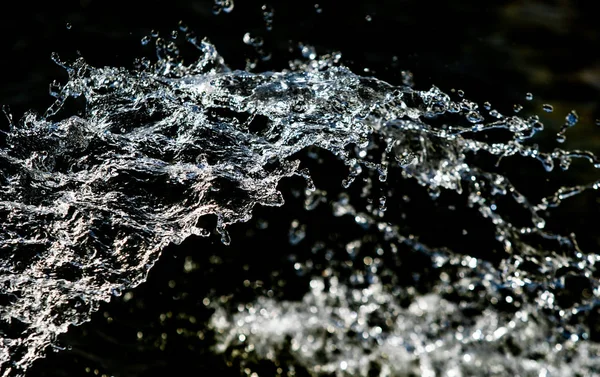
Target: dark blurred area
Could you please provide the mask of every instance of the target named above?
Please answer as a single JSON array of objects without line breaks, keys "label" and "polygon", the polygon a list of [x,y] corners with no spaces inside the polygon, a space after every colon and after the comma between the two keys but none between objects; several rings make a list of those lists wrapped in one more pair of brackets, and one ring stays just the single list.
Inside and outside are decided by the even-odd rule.
[{"label": "dark blurred area", "polygon": [[[256,70],[282,69],[291,57],[299,57],[298,42],[314,45],[319,53],[341,51],[345,62],[358,73],[368,67],[368,73],[397,84],[401,83],[400,70],[410,70],[414,75],[416,86],[425,89],[434,84],[447,91],[452,88],[461,89],[474,100],[489,101],[501,111],[511,110],[514,102],[522,102],[526,92],[532,92],[537,100],[554,103],[560,109],[576,103],[588,122],[600,116],[594,105],[600,89],[600,55],[598,48],[600,34],[593,2],[563,1],[462,1],[447,3],[415,1],[370,1],[346,6],[334,1],[275,3],[252,1],[236,1],[232,13],[212,14],[213,1],[106,1],[83,0],[61,2],[56,4],[23,2],[12,4],[1,13],[2,42],[2,61],[0,98],[18,114],[30,108],[44,109],[50,100],[47,87],[52,80],[61,78],[64,73],[50,61],[50,53],[55,50],[66,61],[75,57],[78,50],[93,65],[130,65],[136,56],[151,55],[152,47],[140,45],[140,39],[155,29],[165,36],[182,20],[200,37],[208,37],[233,68],[244,68],[246,58],[253,58],[253,49],[242,42],[243,34],[248,32],[265,40],[264,48],[272,53],[271,61],[260,62]],[[274,9],[272,32],[266,29],[261,6],[266,4]]]},{"label": "dark blurred area", "polygon": [[[286,69],[290,59],[302,58],[298,43],[314,46],[318,54],[341,51],[343,62],[355,72],[401,85],[404,71],[412,72],[416,89],[428,89],[434,84],[447,93],[453,88],[465,91],[465,97],[481,104],[487,100],[502,113],[511,114],[515,103],[525,106],[521,113],[538,113],[549,132],[537,141],[551,149],[555,147],[588,149],[600,154],[600,130],[595,122],[600,116],[600,28],[594,2],[567,0],[545,1],[464,1],[445,2],[412,0],[347,2],[331,1],[268,2],[236,0],[232,13],[213,14],[214,1],[153,0],[141,1],[114,1],[84,0],[50,3],[14,2],[0,10],[1,34],[0,104],[8,105],[16,119],[30,108],[41,113],[53,102],[48,89],[52,80],[66,81],[65,71],[50,60],[50,52],[57,52],[64,61],[71,61],[79,54],[94,66],[132,66],[135,58],[154,55],[152,45],[143,46],[139,41],[154,30],[167,37],[182,19],[199,38],[207,36],[231,68],[244,69],[248,60],[257,62],[256,71]],[[102,308],[89,324],[73,329],[60,339],[68,350],[53,353],[33,366],[30,376],[70,376],[91,375],[148,376],[157,374],[190,375],[217,374],[239,376],[239,364],[210,352],[211,334],[202,326],[211,313],[202,300],[208,295],[234,296],[232,307],[278,285],[277,273],[286,276],[286,287],[279,290],[280,298],[298,299],[306,289],[307,279],[297,276],[285,252],[275,250],[287,246],[289,223],[303,214],[302,206],[287,187],[285,209],[259,209],[255,220],[232,228],[233,247],[221,246],[216,236],[208,240],[189,240],[181,246],[168,249],[150,275],[149,282]],[[548,227],[565,235],[576,231],[582,248],[595,253],[599,245],[596,227],[600,207],[596,193],[581,195],[575,202],[556,211]],[[548,176],[536,162],[511,164],[502,167],[521,190],[535,197],[566,182],[597,180],[597,172],[585,164],[575,164],[569,173],[554,172]],[[452,223],[453,214],[441,211],[437,223],[419,222],[418,210],[436,211],[434,206],[413,208],[415,227],[424,231],[426,242],[442,238],[461,251],[475,250],[492,255],[496,246],[481,241],[492,232],[483,228],[481,237],[453,238],[463,227]],[[558,146],[553,139],[569,111],[576,109],[580,124],[567,132],[567,143]],[[254,48],[243,43],[243,35],[248,32],[264,39],[263,49],[273,57],[264,62]],[[351,225],[341,220],[314,229],[326,229],[344,239]],[[266,29],[262,5],[274,9],[272,30]],[[341,177],[328,177],[319,184],[338,186],[346,170],[336,165]],[[181,274],[188,260],[201,267],[194,274]],[[260,365],[265,375],[277,375],[277,365]],[[545,114],[541,109],[543,103],[553,104],[554,112]],[[480,226],[476,218],[464,222],[464,228]],[[260,229],[260,217],[272,225],[268,231]],[[309,259],[311,253],[300,246],[295,252]],[[261,287],[243,285],[245,281],[263,281]],[[552,181],[539,190],[547,175]],[[533,93],[533,101],[524,100],[528,92]],[[195,58],[192,50],[186,58]],[[304,222],[316,221],[314,216]]]}]

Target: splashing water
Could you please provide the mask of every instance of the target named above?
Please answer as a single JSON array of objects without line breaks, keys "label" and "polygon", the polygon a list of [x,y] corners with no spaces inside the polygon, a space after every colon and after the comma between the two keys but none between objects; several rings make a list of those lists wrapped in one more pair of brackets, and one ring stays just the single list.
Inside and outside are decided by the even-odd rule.
[{"label": "splashing water", "polygon": [[[288,71],[259,73],[231,71],[207,40],[196,44],[203,56],[186,67],[165,50],[156,63],[141,60],[138,70],[90,67],[82,58],[69,65],[53,58],[69,72],[69,82],[55,90],[56,102],[43,117],[29,112],[8,131],[6,147],[0,150],[0,211],[4,219],[0,237],[0,302],[0,364],[3,375],[21,375],[71,325],[82,324],[105,300],[141,283],[168,243],[178,244],[191,235],[208,236],[212,230],[205,225],[207,216],[216,216],[216,230],[225,244],[231,242],[226,226],[250,220],[255,205],[279,206],[284,203],[277,186],[282,179],[296,175],[307,179],[307,211],[326,200],[293,155],[312,146],[332,152],[348,166],[349,177],[339,184],[349,189],[360,183],[368,196],[375,181],[394,190],[388,175],[399,171],[401,179],[418,181],[435,200],[445,190],[459,193],[493,226],[507,256],[498,265],[444,248],[430,248],[402,230],[402,225],[384,220],[394,196],[377,194],[377,203],[364,211],[356,209],[346,193],[332,203],[333,216],[350,216],[383,244],[373,249],[360,238],[345,246],[351,260],[361,254],[363,269],[345,278],[343,261],[330,260],[329,268],[311,279],[310,290],[300,302],[278,301],[265,296],[234,314],[217,305],[210,325],[218,333],[217,353],[242,345],[254,358],[276,360],[282,348],[313,375],[448,376],[487,375],[555,376],[600,373],[597,344],[589,340],[591,329],[579,321],[582,312],[598,310],[600,293],[593,271],[599,255],[581,252],[573,237],[545,231],[544,211],[572,195],[600,187],[600,182],[563,188],[536,204],[518,192],[506,177],[468,163],[468,157],[476,154],[537,159],[550,172],[556,162],[565,170],[574,158],[589,160],[598,169],[600,162],[591,152],[559,150],[546,153],[526,141],[543,128],[538,118],[481,114],[476,103],[463,99],[456,103],[436,87],[424,92],[357,75],[338,64],[339,54],[293,63]],[[393,264],[416,254],[430,259],[432,282],[426,294],[400,285]],[[567,309],[557,304],[556,293],[574,279],[584,279],[586,286],[578,303]],[[524,224],[515,225],[502,211],[507,199],[529,214]],[[476,135],[500,128],[511,134],[504,142],[481,142]],[[86,107],[76,116],[64,116],[63,106],[83,98]],[[308,229],[297,221],[290,230],[290,243],[302,242]],[[483,312],[469,313],[470,303],[486,303]],[[541,241],[552,241],[546,250],[538,250]],[[507,304],[515,310],[499,310],[499,303]]]}]

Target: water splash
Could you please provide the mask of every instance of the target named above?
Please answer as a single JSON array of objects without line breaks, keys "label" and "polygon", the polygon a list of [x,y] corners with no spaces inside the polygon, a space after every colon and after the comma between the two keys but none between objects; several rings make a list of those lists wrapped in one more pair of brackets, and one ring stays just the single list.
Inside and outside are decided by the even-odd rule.
[{"label": "water splash", "polygon": [[[589,328],[574,323],[581,312],[597,307],[598,282],[591,278],[598,255],[581,252],[573,237],[545,231],[544,211],[572,195],[600,187],[600,182],[564,188],[535,204],[519,192],[506,177],[467,162],[470,155],[487,154],[499,160],[511,156],[536,159],[550,172],[556,162],[566,170],[574,158],[588,160],[598,169],[600,162],[591,152],[558,150],[543,152],[526,142],[543,128],[540,119],[479,112],[477,104],[462,97],[457,103],[436,87],[424,92],[357,75],[339,64],[339,54],[319,57],[309,45],[301,48],[308,61],[294,61],[288,71],[259,73],[230,70],[211,43],[188,38],[202,53],[198,61],[186,66],[177,59],[177,49],[157,40],[157,62],[140,61],[136,70],[91,67],[81,58],[69,65],[53,55],[53,59],[68,71],[69,82],[52,88],[57,100],[42,117],[29,112],[7,132],[7,146],[0,150],[0,212],[5,219],[0,237],[0,300],[0,361],[3,375],[21,375],[69,326],[86,322],[101,303],[142,282],[163,248],[193,235],[207,236],[212,229],[228,245],[227,225],[250,220],[255,205],[280,206],[284,202],[276,186],[283,179],[297,174],[307,180],[306,209],[311,210],[326,198],[293,155],[311,146],[332,152],[349,167],[348,178],[340,183],[349,190],[361,182],[363,196],[370,195],[375,183],[393,188],[387,177],[393,171],[422,185],[435,200],[445,189],[466,196],[468,204],[494,225],[496,240],[502,244],[507,257],[498,265],[423,244],[396,224],[380,220],[388,212],[393,195],[382,196],[365,211],[355,209],[348,197],[341,196],[331,207],[335,216],[352,216],[355,222],[384,241],[382,251],[363,258],[364,271],[355,271],[347,282],[342,275],[343,262],[332,261],[328,272],[312,278],[310,291],[301,302],[279,302],[261,296],[254,305],[234,315],[217,306],[211,325],[222,336],[216,350],[223,353],[241,341],[256,357],[276,360],[278,351],[287,347],[295,360],[313,374],[360,375],[439,375],[455,376],[479,374],[563,375],[566,370],[599,371]],[[427,295],[396,284],[391,265],[400,258],[399,247],[430,258],[434,279]],[[578,305],[567,310],[556,303],[558,291],[574,278],[586,281]],[[507,199],[528,214],[524,224],[511,222],[503,204]],[[504,142],[485,142],[476,137],[496,128],[506,130],[510,136]],[[297,220],[290,228],[290,243],[302,243],[308,229]],[[355,258],[365,246],[359,238],[346,246],[349,257]],[[483,313],[467,314],[469,302],[490,302]],[[62,114],[79,99],[86,103],[77,115]],[[503,357],[508,339],[522,351],[508,358]],[[554,242],[541,253],[537,248],[540,239]],[[503,301],[516,309],[507,313],[495,306]],[[466,304],[449,299],[452,293],[466,299]],[[216,218],[216,225],[210,226],[209,216]]]}]

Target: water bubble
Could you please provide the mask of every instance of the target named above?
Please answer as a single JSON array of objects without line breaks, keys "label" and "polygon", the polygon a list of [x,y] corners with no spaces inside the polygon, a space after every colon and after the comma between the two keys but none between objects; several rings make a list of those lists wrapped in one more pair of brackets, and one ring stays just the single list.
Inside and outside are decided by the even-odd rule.
[{"label": "water bubble", "polygon": [[319,14],[322,13],[322,9],[320,5],[318,4],[314,4],[315,11]]},{"label": "water bubble", "polygon": [[372,21],[372,17],[371,15],[367,15],[366,14],[365,19],[367,22],[371,22]]},{"label": "water bubble", "polygon": [[545,112],[552,112],[553,110],[553,106],[549,104],[544,104],[543,103],[542,108]]},{"label": "water bubble", "polygon": [[529,101],[533,100],[533,94],[529,92],[527,94],[526,92],[525,99]]},{"label": "water bubble", "polygon": [[491,109],[491,105],[490,102],[485,101],[483,105],[484,109],[489,111]]},{"label": "water bubble", "polygon": [[142,36],[141,43],[143,45],[148,45],[150,43],[151,39],[149,36],[144,36],[143,38]]},{"label": "water bubble", "polygon": [[566,140],[566,135],[562,134],[563,133],[558,133],[556,137],[557,142],[562,143],[564,143]]},{"label": "water bubble", "polygon": [[464,91],[459,89],[457,92],[458,96],[462,98],[462,96],[463,98],[465,94]]},{"label": "water bubble", "polygon": [[70,23],[66,23],[66,28],[67,30],[71,30],[72,26],[72,24]]},{"label": "water bubble", "polygon": [[151,34],[152,37],[157,38],[159,36],[159,32],[156,30],[152,30],[150,34]]},{"label": "water bubble", "polygon": [[513,107],[514,112],[516,113],[520,112],[523,108],[523,106],[519,104],[515,104]]},{"label": "water bubble", "polygon": [[176,30],[172,30],[171,33],[171,38],[173,39],[177,39],[178,35],[178,31]]}]

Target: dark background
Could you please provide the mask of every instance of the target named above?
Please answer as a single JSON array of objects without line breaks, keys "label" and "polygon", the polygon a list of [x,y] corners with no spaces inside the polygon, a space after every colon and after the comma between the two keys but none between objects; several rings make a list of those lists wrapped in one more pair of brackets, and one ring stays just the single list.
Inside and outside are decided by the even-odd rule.
[{"label": "dark background", "polygon": [[[466,97],[479,103],[490,101],[500,112],[511,113],[514,104],[524,104],[523,114],[539,113],[550,131],[536,141],[550,149],[556,147],[553,137],[569,111],[576,108],[581,123],[567,133],[566,148],[581,148],[599,152],[600,131],[594,122],[600,115],[600,30],[593,2],[561,1],[367,1],[361,2],[319,1],[320,14],[316,11],[315,2],[270,2],[274,15],[272,32],[266,29],[261,7],[265,2],[236,0],[232,13],[212,14],[213,1],[112,1],[86,0],[56,4],[25,2],[6,4],[0,8],[0,103],[9,105],[16,118],[29,108],[42,112],[52,101],[47,86],[55,79],[64,82],[66,74],[49,59],[53,50],[66,60],[74,59],[78,51],[90,64],[131,67],[135,57],[153,55],[153,45],[143,46],[139,41],[154,30],[167,37],[182,19],[199,38],[208,37],[232,68],[244,69],[247,60],[261,58],[254,48],[241,42],[246,31],[265,40],[263,49],[272,55],[271,61],[258,61],[257,71],[285,69],[289,60],[302,57],[297,43],[314,45],[318,54],[341,51],[342,61],[355,72],[372,75],[395,84],[402,84],[402,70],[412,71],[417,89],[427,89],[434,84],[447,93],[453,88],[464,90]],[[210,351],[211,333],[202,326],[211,313],[202,303],[203,297],[235,294],[230,304],[249,301],[257,294],[263,294],[267,287],[244,287],[243,280],[277,283],[273,270],[285,277],[286,289],[280,291],[279,298],[298,299],[306,289],[307,279],[294,273],[287,251],[289,223],[304,216],[304,223],[316,223],[309,238],[319,239],[323,232],[339,233],[341,240],[354,228],[343,220],[329,221],[327,213],[307,215],[292,190],[300,182],[291,180],[281,186],[288,204],[280,209],[260,208],[252,222],[232,227],[233,246],[225,248],[215,235],[208,240],[189,239],[184,245],[167,250],[145,284],[132,291],[133,299],[120,298],[103,306],[90,323],[74,329],[61,338],[66,349],[34,364],[29,376],[68,376],[91,375],[146,376],[157,374],[197,375],[203,373],[239,376],[238,361],[216,356]],[[457,225],[452,213],[442,210],[424,197],[412,210],[414,226],[426,239],[494,259],[496,245],[488,240],[490,232],[474,218]],[[597,194],[589,192],[552,213],[549,228],[564,234],[576,231],[583,249],[595,253],[599,245],[596,228],[599,209]],[[509,162],[501,168],[521,190],[536,198],[563,184],[597,179],[597,173],[584,164],[575,164],[571,172],[546,175],[538,163]],[[315,169],[315,183],[334,194],[346,172],[340,163],[330,158],[326,170]],[[181,273],[186,258],[191,258],[201,267],[191,275]],[[291,249],[302,258],[316,258],[300,245]],[[264,375],[275,375],[276,366],[258,363]],[[464,226],[480,230],[467,237],[456,236]],[[435,223],[418,214],[433,211],[440,213]],[[542,103],[551,103],[555,110],[551,115],[541,112]],[[266,219],[272,226],[262,231],[258,219]],[[534,93],[534,101],[524,101],[526,92]],[[145,333],[142,340],[137,339],[137,331]],[[418,188],[408,188],[418,197]],[[191,312],[197,321],[188,321]]]}]

